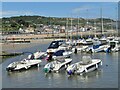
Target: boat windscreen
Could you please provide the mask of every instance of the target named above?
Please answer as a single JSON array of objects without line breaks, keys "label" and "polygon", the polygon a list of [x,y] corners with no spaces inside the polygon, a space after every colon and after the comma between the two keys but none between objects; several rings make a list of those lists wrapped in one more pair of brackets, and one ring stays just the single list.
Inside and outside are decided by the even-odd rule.
[{"label": "boat windscreen", "polygon": [[48,48],[48,49],[52,48],[55,49],[53,48],[58,48],[59,46],[59,42],[57,41],[53,41]]},{"label": "boat windscreen", "polygon": [[63,59],[60,60],[59,58],[57,61],[62,63],[66,61]]},{"label": "boat windscreen", "polygon": [[60,50],[56,52],[52,55],[57,56],[63,56],[63,52],[65,52],[65,50]]},{"label": "boat windscreen", "polygon": [[93,49],[95,49],[99,48],[100,45],[93,45]]},{"label": "boat windscreen", "polygon": [[92,62],[91,57],[89,56],[83,56],[82,59],[82,63],[80,64],[88,64]]}]

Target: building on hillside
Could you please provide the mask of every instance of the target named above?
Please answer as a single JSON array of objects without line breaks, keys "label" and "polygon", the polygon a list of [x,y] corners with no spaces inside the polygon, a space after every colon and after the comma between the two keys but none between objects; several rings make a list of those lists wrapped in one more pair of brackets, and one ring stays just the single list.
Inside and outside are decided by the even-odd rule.
[{"label": "building on hillside", "polygon": [[47,28],[46,29],[45,27],[44,32],[49,34],[52,33],[53,33],[53,29]]},{"label": "building on hillside", "polygon": [[31,27],[29,24],[29,27],[25,29],[25,33],[34,33],[35,31],[34,27]]},{"label": "building on hillside", "polygon": [[61,26],[60,29],[60,33],[65,33],[65,26]]}]

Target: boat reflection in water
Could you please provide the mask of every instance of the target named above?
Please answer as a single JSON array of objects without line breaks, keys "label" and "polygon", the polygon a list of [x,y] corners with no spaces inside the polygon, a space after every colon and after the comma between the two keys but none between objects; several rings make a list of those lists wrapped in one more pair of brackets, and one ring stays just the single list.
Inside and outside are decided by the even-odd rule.
[{"label": "boat reflection in water", "polygon": [[40,72],[40,70],[41,66],[38,67],[34,66],[30,68],[31,69],[18,71],[11,72],[7,72],[7,75],[12,78],[13,76],[13,78],[18,77],[23,77],[27,76],[28,77],[32,75],[34,71],[35,72]]},{"label": "boat reflection in water", "polygon": [[76,84],[77,86],[79,81],[79,83],[86,82],[92,82],[97,79],[99,79],[102,75],[103,71],[101,68],[92,72],[90,72],[86,74],[80,75],[73,75],[69,77],[68,77],[66,72],[63,71],[62,73],[51,73],[46,75],[47,80],[48,78],[48,83],[53,83],[51,82],[56,81],[56,85],[58,82],[59,84],[63,82],[60,81],[63,81],[67,83],[69,84],[67,85],[72,84]]}]

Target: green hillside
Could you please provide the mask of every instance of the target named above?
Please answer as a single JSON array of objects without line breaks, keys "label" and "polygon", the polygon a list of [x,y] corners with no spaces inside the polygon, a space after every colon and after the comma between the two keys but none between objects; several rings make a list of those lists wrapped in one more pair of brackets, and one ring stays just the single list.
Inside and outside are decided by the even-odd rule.
[{"label": "green hillside", "polygon": [[[52,17],[36,16],[15,16],[17,17],[2,18],[2,26],[1,30],[4,31],[15,31],[19,29],[20,27],[22,28],[26,28],[30,25],[34,27],[35,28],[37,27],[35,26],[40,24],[47,25],[58,25],[65,26],[67,21],[67,18],[60,18]],[[101,27],[101,18],[94,19],[90,19],[86,20],[87,19],[80,18],[79,21],[79,23],[80,21],[79,26],[85,26],[87,21],[90,23],[88,24],[94,26],[94,22],[96,22],[96,26]],[[112,27],[110,25],[111,21],[114,22],[116,21],[110,19],[104,18],[103,17],[104,24],[104,28],[109,29]],[[74,26],[78,24],[78,19],[76,18],[71,18],[74,20],[72,21]],[[71,25],[71,21],[69,17],[68,23],[69,27]]]}]

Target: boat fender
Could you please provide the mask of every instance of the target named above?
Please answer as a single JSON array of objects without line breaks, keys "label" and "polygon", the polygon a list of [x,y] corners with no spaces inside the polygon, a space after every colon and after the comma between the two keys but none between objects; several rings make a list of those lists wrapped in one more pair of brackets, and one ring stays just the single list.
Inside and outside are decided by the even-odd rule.
[{"label": "boat fender", "polygon": [[45,73],[45,76],[47,76],[47,73]]},{"label": "boat fender", "polygon": [[110,48],[106,49],[105,53],[106,51],[106,53],[110,53],[110,49],[108,49]]},{"label": "boat fender", "polygon": [[67,75],[67,76],[69,79],[71,75]]},{"label": "boat fender", "polygon": [[71,75],[73,73],[72,70],[70,70],[66,72],[69,74],[67,75]]},{"label": "boat fender", "polygon": [[41,64],[37,64],[38,68],[40,65]]},{"label": "boat fender", "polygon": [[68,63],[67,68],[69,65]]},{"label": "boat fender", "polygon": [[102,61],[101,64],[102,66]]},{"label": "boat fender", "polygon": [[59,73],[58,69],[56,72],[57,73]]},{"label": "boat fender", "polygon": [[67,68],[67,65],[65,63],[65,68]]},{"label": "boat fender", "polygon": [[28,69],[27,65],[25,68],[26,69]]},{"label": "boat fender", "polygon": [[85,72],[89,72],[88,71],[85,67]]},{"label": "boat fender", "polygon": [[45,73],[48,73],[50,70],[47,68],[45,68],[43,69]]},{"label": "boat fender", "polygon": [[96,63],[96,68],[98,68],[98,65]]},{"label": "boat fender", "polygon": [[82,74],[84,73],[80,73],[80,76],[84,75]]}]

